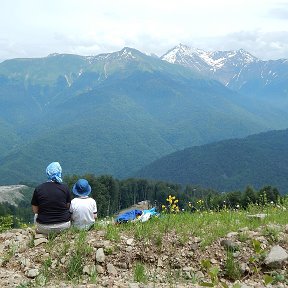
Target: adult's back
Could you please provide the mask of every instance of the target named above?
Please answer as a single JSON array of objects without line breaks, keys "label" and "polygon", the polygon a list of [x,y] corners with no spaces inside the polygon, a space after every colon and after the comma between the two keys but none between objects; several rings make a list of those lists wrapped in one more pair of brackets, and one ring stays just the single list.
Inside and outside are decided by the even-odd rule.
[{"label": "adult's back", "polygon": [[46,182],[36,187],[34,192],[32,200],[32,205],[35,205],[39,207],[37,221],[42,224],[52,224],[57,223],[66,222],[70,220],[70,213],[67,204],[71,202],[71,198],[69,189],[67,185],[61,183],[53,182]]},{"label": "adult's back", "polygon": [[35,188],[31,201],[32,209],[35,214],[34,220],[35,218],[36,231],[40,233],[47,234],[52,233],[58,233],[70,227],[71,226],[69,209],[71,201],[71,194],[67,185],[63,184],[62,177],[62,168],[58,162],[52,162],[47,166],[46,171],[47,176],[48,180]]}]

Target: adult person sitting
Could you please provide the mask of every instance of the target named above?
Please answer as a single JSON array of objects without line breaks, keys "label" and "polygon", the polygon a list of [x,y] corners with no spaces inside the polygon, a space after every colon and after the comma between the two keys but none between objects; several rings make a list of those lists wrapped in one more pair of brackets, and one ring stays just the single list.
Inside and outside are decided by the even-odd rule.
[{"label": "adult person sitting", "polygon": [[67,185],[62,183],[62,168],[58,162],[53,162],[48,165],[46,169],[46,173],[49,180],[40,185],[35,188],[31,202],[32,208],[35,215],[34,220],[35,218],[36,232],[39,233],[46,234],[55,233],[59,233],[64,230],[69,228],[71,225],[70,219],[71,217],[69,210],[70,205],[71,201],[71,194],[69,189]]}]

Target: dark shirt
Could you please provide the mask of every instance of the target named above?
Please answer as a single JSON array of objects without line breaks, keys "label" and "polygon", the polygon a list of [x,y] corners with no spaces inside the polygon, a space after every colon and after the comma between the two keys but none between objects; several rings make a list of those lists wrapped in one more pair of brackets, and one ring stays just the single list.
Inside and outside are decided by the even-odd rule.
[{"label": "dark shirt", "polygon": [[37,222],[44,224],[52,224],[65,222],[69,221],[71,216],[69,211],[69,207],[66,205],[71,203],[71,195],[69,189],[67,185],[54,182],[46,182],[35,188],[31,202],[31,205],[38,206],[38,213]]}]

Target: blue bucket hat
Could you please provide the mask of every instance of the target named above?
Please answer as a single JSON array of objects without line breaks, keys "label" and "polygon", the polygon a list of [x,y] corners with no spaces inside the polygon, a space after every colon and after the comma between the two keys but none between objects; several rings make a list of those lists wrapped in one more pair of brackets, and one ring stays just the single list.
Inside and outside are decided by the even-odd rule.
[{"label": "blue bucket hat", "polygon": [[48,177],[48,181],[49,180],[56,182],[61,183],[63,182],[62,177],[62,169],[59,163],[57,162],[53,162],[49,164],[46,169],[46,173]]},{"label": "blue bucket hat", "polygon": [[72,192],[77,196],[87,196],[89,195],[91,191],[91,187],[86,179],[79,179],[74,185],[72,189]]}]

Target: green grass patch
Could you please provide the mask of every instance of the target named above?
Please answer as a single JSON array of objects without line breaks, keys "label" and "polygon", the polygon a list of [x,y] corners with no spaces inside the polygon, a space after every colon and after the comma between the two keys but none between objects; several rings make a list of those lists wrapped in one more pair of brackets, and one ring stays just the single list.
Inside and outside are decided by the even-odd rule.
[{"label": "green grass patch", "polygon": [[93,250],[86,242],[87,235],[87,231],[83,230],[84,231],[79,231],[79,232],[75,241],[75,246],[72,253],[68,264],[67,271],[67,279],[69,280],[76,281],[80,280],[81,277],[83,273],[83,268],[85,264],[85,261],[86,257],[92,254]]}]

